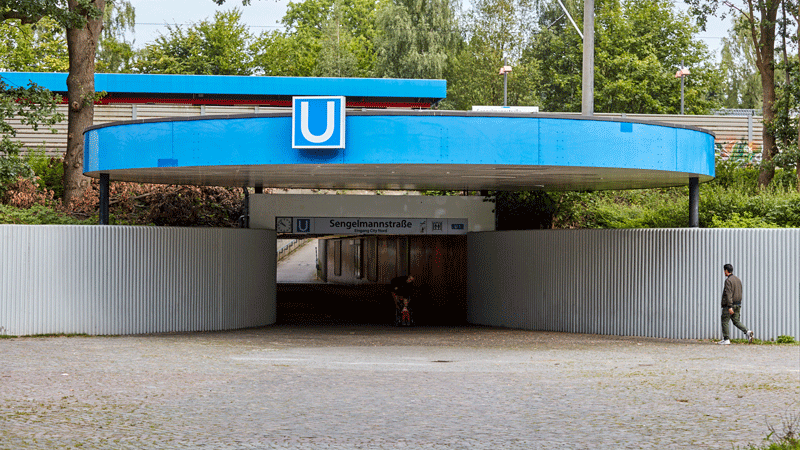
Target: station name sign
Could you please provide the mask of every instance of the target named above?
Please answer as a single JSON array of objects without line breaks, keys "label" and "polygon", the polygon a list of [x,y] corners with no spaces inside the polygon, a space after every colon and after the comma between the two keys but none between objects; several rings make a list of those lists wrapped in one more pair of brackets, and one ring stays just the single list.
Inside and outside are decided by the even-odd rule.
[{"label": "station name sign", "polygon": [[379,235],[431,235],[454,234],[466,234],[468,230],[468,219],[455,218],[339,218],[305,217],[276,217],[276,232],[283,233],[325,235],[360,235],[364,234]]}]

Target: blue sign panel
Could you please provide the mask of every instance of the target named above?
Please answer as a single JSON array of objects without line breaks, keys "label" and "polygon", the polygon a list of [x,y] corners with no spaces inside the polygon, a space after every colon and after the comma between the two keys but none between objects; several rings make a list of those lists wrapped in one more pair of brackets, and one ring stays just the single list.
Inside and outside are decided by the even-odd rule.
[{"label": "blue sign panel", "polygon": [[292,148],[345,148],[345,96],[323,96],[321,97],[293,97],[292,108]]},{"label": "blue sign panel", "polygon": [[295,218],[296,227],[295,232],[302,233],[311,233],[311,218]]}]

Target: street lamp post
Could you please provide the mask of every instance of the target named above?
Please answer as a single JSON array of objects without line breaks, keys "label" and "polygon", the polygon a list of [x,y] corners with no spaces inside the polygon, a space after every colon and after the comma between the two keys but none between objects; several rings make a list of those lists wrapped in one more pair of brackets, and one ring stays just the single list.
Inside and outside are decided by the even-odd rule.
[{"label": "street lamp post", "polygon": [[507,77],[508,73],[512,71],[512,67],[507,65],[504,65],[501,69],[500,67],[499,74],[500,74],[504,76],[504,99],[503,106],[506,107],[507,105]]},{"label": "street lamp post", "polygon": [[685,114],[684,113],[684,78],[690,74],[689,68],[684,67],[682,60],[681,69],[676,72],[675,77],[681,79],[681,115]]}]

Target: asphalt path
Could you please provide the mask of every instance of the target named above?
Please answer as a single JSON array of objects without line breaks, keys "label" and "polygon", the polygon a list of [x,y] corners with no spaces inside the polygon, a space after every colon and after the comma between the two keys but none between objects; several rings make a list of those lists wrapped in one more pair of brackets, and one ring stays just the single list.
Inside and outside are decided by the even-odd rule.
[{"label": "asphalt path", "polygon": [[317,243],[317,239],[311,239],[306,241],[284,258],[278,262],[276,278],[278,283],[313,283],[320,282],[317,278],[316,271]]}]

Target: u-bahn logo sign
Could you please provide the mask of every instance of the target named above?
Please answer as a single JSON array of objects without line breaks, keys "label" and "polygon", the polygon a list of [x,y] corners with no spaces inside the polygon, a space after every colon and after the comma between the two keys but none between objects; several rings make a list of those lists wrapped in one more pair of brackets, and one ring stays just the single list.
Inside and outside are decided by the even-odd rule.
[{"label": "u-bahn logo sign", "polygon": [[305,97],[292,97],[292,148],[345,148],[345,96],[327,96]]}]

